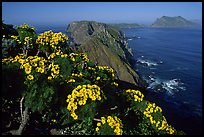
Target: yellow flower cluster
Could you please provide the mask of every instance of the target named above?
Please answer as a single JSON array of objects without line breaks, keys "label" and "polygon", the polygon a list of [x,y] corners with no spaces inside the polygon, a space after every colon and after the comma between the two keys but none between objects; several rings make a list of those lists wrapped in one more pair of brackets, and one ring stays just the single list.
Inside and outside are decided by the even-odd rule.
[{"label": "yellow flower cluster", "polygon": [[33,67],[34,69],[32,70],[34,70],[39,73],[43,73],[45,72],[45,68],[47,61],[47,60],[42,57],[34,56],[29,56],[26,58],[25,59],[26,55],[22,54],[17,55],[16,57],[12,58],[13,57],[2,59],[2,62],[6,62],[7,63],[11,62],[13,63],[17,62],[20,63],[20,69],[24,69],[25,73],[29,75],[26,77],[30,80],[32,80],[35,78],[30,74],[31,72]]},{"label": "yellow flower cluster", "polygon": [[77,57],[81,57],[84,61],[89,61],[88,56],[86,54],[82,53],[76,54],[78,53],[71,53],[68,55],[63,53],[60,49],[60,47],[59,46],[57,50],[56,51],[56,52],[51,53],[48,57],[48,59],[52,59],[56,57],[58,55],[59,55],[63,58],[68,58],[66,57],[70,58],[71,61],[75,62]]},{"label": "yellow flower cluster", "polygon": [[[51,76],[48,76],[48,80],[51,80],[52,78],[57,78],[59,76],[60,68],[59,65],[54,65],[54,63],[52,63],[48,66],[49,69],[51,69]],[[51,76],[53,76],[51,77]]]},{"label": "yellow flower cluster", "polygon": [[[108,66],[97,66],[95,67],[88,67],[88,70],[92,70],[95,74],[97,71],[105,71],[109,74],[110,74],[112,79],[114,79],[116,75],[116,71],[112,68]],[[99,80],[108,80],[106,78],[102,78],[98,76],[96,78],[97,82]],[[111,83],[114,84],[115,86],[119,86],[118,85],[117,83]]]},{"label": "yellow flower cluster", "polygon": [[75,79],[71,79],[67,80],[67,83],[70,83],[75,82]]},{"label": "yellow flower cluster", "polygon": [[78,116],[76,115],[75,110],[77,109],[78,105],[81,106],[81,105],[85,105],[88,98],[89,98],[93,101],[99,100],[99,101],[101,100],[101,96],[100,96],[102,91],[101,91],[100,87],[96,86],[98,85],[92,85],[89,84],[85,85],[78,85],[72,92],[72,94],[67,96],[68,99],[65,101],[69,103],[68,104],[67,108],[71,113],[71,115],[75,120],[78,119]]},{"label": "yellow flower cluster", "polygon": [[128,100],[133,100],[134,97],[134,101],[141,102],[143,100],[144,96],[139,90],[133,90],[129,89],[125,91],[128,96],[127,97]]},{"label": "yellow flower cluster", "polygon": [[165,117],[163,115],[163,120],[159,123],[161,123],[161,127],[158,128],[158,130],[165,130],[168,134],[172,134],[176,131],[175,130],[171,125],[168,125],[168,124]]},{"label": "yellow flower cluster", "polygon": [[25,29],[32,28],[30,29],[35,30],[35,27],[31,27],[27,24],[23,23],[25,24],[23,24],[18,27]]},{"label": "yellow flower cluster", "polygon": [[20,65],[21,68],[25,67],[23,68],[27,67],[24,65],[31,65],[29,66],[34,67],[35,71],[39,73],[44,73],[45,71],[45,69],[46,65],[45,65],[47,62],[47,60],[42,57],[34,56],[29,56],[26,60],[25,58],[25,63]]},{"label": "yellow flower cluster", "polygon": [[89,60],[88,56],[86,56],[88,55],[84,53],[80,53],[80,57],[81,56],[83,60],[88,62]]},{"label": "yellow flower cluster", "polygon": [[166,130],[167,133],[172,134],[174,133],[174,129],[170,126],[168,124],[165,117],[163,115],[162,118],[164,119],[156,121],[153,117],[153,113],[162,112],[162,109],[154,103],[148,103],[148,105],[144,112],[142,113],[148,118],[149,118],[151,124],[154,124],[158,130]]},{"label": "yellow flower cluster", "polygon": [[82,78],[83,76],[84,75],[80,72],[81,73],[77,74],[72,73],[72,76],[75,77]]},{"label": "yellow flower cluster", "polygon": [[2,59],[2,63],[7,63],[5,64],[12,62],[12,63],[16,62],[20,59],[25,57],[25,55],[23,54],[18,54],[17,56],[13,58],[11,57]]},{"label": "yellow flower cluster", "polygon": [[[24,40],[23,44],[26,45],[29,43],[29,45],[32,45],[32,38],[30,37],[25,37]],[[19,36],[17,36],[11,35],[11,38],[15,40],[15,42],[16,40],[18,44],[22,44],[21,43]]]},{"label": "yellow flower cluster", "polygon": [[[52,63],[48,66],[49,61],[42,57],[34,56],[29,56],[26,58],[25,59],[26,55],[22,54],[20,54],[18,55],[17,56],[13,58],[11,57],[2,59],[3,64],[4,63],[8,63],[10,62],[14,63],[16,62],[20,63],[20,69],[24,69],[26,74],[30,74],[32,70],[34,70],[39,73],[45,73],[46,67],[47,66],[49,67],[47,68],[51,70],[51,76],[48,76],[47,80],[52,80],[53,78],[57,78],[59,75],[60,69],[59,65]],[[33,77],[29,76],[26,77],[30,80],[33,80]]]},{"label": "yellow flower cluster", "polygon": [[71,53],[69,55],[70,60],[74,62],[75,61],[75,57],[79,54]]},{"label": "yellow flower cluster", "polygon": [[25,45],[29,43],[31,45],[32,45],[31,40],[32,42],[32,38],[28,37],[25,37],[24,40],[25,41],[24,44]]},{"label": "yellow flower cluster", "polygon": [[114,69],[108,66],[97,66],[95,67],[99,70],[104,70],[108,72],[112,75],[112,78],[114,78],[116,73]]},{"label": "yellow flower cluster", "polygon": [[56,52],[51,53],[48,57],[48,59],[52,59],[59,55],[63,58],[69,56],[67,54],[63,54],[63,52],[59,49],[60,50],[56,50]]},{"label": "yellow flower cluster", "polygon": [[70,60],[74,62],[75,60],[76,62],[76,57],[80,57],[85,61],[89,61],[89,60],[88,56],[84,53],[78,53],[80,54],[74,53],[70,53],[69,56]]},{"label": "yellow flower cluster", "polygon": [[90,67],[88,67],[88,70],[91,70],[96,71],[96,68]]},{"label": "yellow flower cluster", "polygon": [[17,36],[11,35],[11,38],[17,41],[18,44],[21,44],[21,42],[19,38],[19,36]]},{"label": "yellow flower cluster", "polygon": [[101,117],[101,122],[99,122],[98,121],[97,126],[95,130],[98,132],[100,127],[104,124],[107,123],[110,127],[114,129],[114,133],[117,135],[122,135],[123,131],[122,130],[123,125],[121,120],[118,118],[116,117],[118,116],[111,117],[113,116],[108,116],[107,118],[103,117]]},{"label": "yellow flower cluster", "polygon": [[114,82],[110,84],[117,86],[115,87],[118,87],[118,83]]},{"label": "yellow flower cluster", "polygon": [[62,43],[67,42],[65,41],[69,39],[68,38],[65,34],[61,33],[63,32],[55,33],[54,32],[50,30],[51,31],[47,31],[37,36],[39,37],[36,39],[36,43],[42,45],[42,46],[46,45],[50,45],[52,48],[56,50],[57,48],[56,44],[57,46],[61,41]]}]

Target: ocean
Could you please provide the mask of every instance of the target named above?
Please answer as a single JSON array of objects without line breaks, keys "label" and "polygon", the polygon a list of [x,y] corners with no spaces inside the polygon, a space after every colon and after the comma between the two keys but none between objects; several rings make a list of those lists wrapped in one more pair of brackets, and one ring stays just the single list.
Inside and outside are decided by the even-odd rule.
[{"label": "ocean", "polygon": [[37,34],[43,33],[43,32],[51,30],[56,33],[59,32],[66,33],[66,28],[69,26],[67,25],[68,26],[58,25],[39,25],[34,27],[37,29],[35,30]]},{"label": "ocean", "polygon": [[[148,88],[147,86],[148,93],[145,98],[155,103],[163,109],[163,113],[167,120],[169,124],[173,126],[176,130],[181,130],[188,134],[202,134],[202,29],[166,28],[138,28],[134,29],[132,28],[130,29],[122,29],[126,36],[129,46],[132,50],[134,55],[135,62],[134,67],[135,71],[140,75],[140,77],[148,83]],[[43,32],[48,30],[52,30],[55,32],[61,32],[66,33],[65,30],[67,26],[46,26],[42,27],[36,27],[36,32],[39,34]]]},{"label": "ocean", "polygon": [[135,29],[131,29],[121,29],[125,34],[127,38],[129,47],[133,49],[134,58],[136,61],[134,65],[135,70],[148,84],[147,90],[149,91],[147,97],[147,98],[163,108],[163,112],[170,124],[171,124],[177,129],[182,130],[188,134],[201,134],[202,130],[202,29],[182,28],[139,28]]}]

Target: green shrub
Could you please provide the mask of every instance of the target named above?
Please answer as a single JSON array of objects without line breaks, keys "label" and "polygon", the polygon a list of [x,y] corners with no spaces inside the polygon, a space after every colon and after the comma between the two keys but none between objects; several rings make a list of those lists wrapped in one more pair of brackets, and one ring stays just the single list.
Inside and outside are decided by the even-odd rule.
[{"label": "green shrub", "polygon": [[[159,134],[177,134],[177,131],[171,126],[167,122],[165,118],[162,114],[162,109],[154,103],[147,101],[141,91],[127,88],[123,90],[119,88],[118,83],[115,82],[116,74],[115,70],[107,66],[97,66],[91,61],[89,59],[87,55],[83,53],[73,53],[67,44],[68,37],[61,33],[55,33],[50,30],[39,35],[35,34],[35,29],[26,24],[17,27],[18,36],[11,36],[21,48],[21,50],[14,49],[19,52],[16,55],[10,56],[4,50],[4,57],[2,60],[2,64],[4,67],[3,72],[11,71],[12,68],[20,72],[21,81],[19,81],[23,88],[22,91],[16,91],[25,97],[25,106],[28,107],[31,112],[39,113],[42,117],[43,121],[59,128],[63,126],[69,127],[74,130],[83,134],[118,135],[125,134],[129,135],[134,134],[142,134],[146,135]],[[2,42],[5,47],[14,48],[13,43],[7,39],[7,42],[3,37]],[[5,74],[3,80],[9,80],[4,78],[6,77],[13,77],[7,73]]]}]

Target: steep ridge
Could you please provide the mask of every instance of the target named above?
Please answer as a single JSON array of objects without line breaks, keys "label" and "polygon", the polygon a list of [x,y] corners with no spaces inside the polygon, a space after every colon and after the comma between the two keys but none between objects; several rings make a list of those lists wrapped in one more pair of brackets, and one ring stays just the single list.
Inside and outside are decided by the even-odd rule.
[{"label": "steep ridge", "polygon": [[139,77],[137,73],[131,68],[132,58],[132,53],[130,48],[128,48],[128,45],[124,35],[122,32],[106,24],[93,21],[75,21],[77,22],[73,22],[68,25],[67,32],[71,33],[71,36],[76,44],[77,44],[79,49],[87,54],[91,60],[93,60],[96,64],[101,65],[106,65],[111,67],[115,69],[117,73],[117,78],[120,80],[132,83],[137,85],[138,86],[143,86],[142,81]]}]

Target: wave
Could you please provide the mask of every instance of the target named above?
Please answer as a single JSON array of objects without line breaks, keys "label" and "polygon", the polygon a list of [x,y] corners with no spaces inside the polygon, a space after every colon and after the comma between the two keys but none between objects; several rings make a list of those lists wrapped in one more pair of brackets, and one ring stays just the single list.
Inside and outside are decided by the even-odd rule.
[{"label": "wave", "polygon": [[189,70],[189,68],[185,67],[178,67],[174,68],[166,71],[171,71],[184,70]]},{"label": "wave", "polygon": [[[137,63],[145,66],[157,66],[158,64],[162,64],[163,62],[164,61],[154,62],[155,61],[141,59],[139,59],[141,58],[137,59]],[[145,56],[140,56],[143,57]]]},{"label": "wave", "polygon": [[174,93],[179,91],[182,90],[183,90],[183,91],[187,89],[183,86],[185,84],[183,83],[182,83],[180,79],[171,79],[173,80],[168,80],[163,82],[162,87],[167,90],[169,94],[173,95]]},{"label": "wave", "polygon": [[132,39],[130,40],[135,39],[141,39],[141,37],[139,36],[134,36],[136,35],[129,37],[127,37],[128,40]]},{"label": "wave", "polygon": [[185,88],[184,83],[182,83],[180,79],[176,79],[175,77],[175,79],[167,80],[163,80],[159,78],[155,78],[154,76],[150,75],[149,74],[148,78],[145,79],[145,81],[149,84],[147,88],[147,89],[151,89],[156,92],[164,92],[168,94],[169,95],[173,95],[177,92],[186,90],[186,86]]}]

